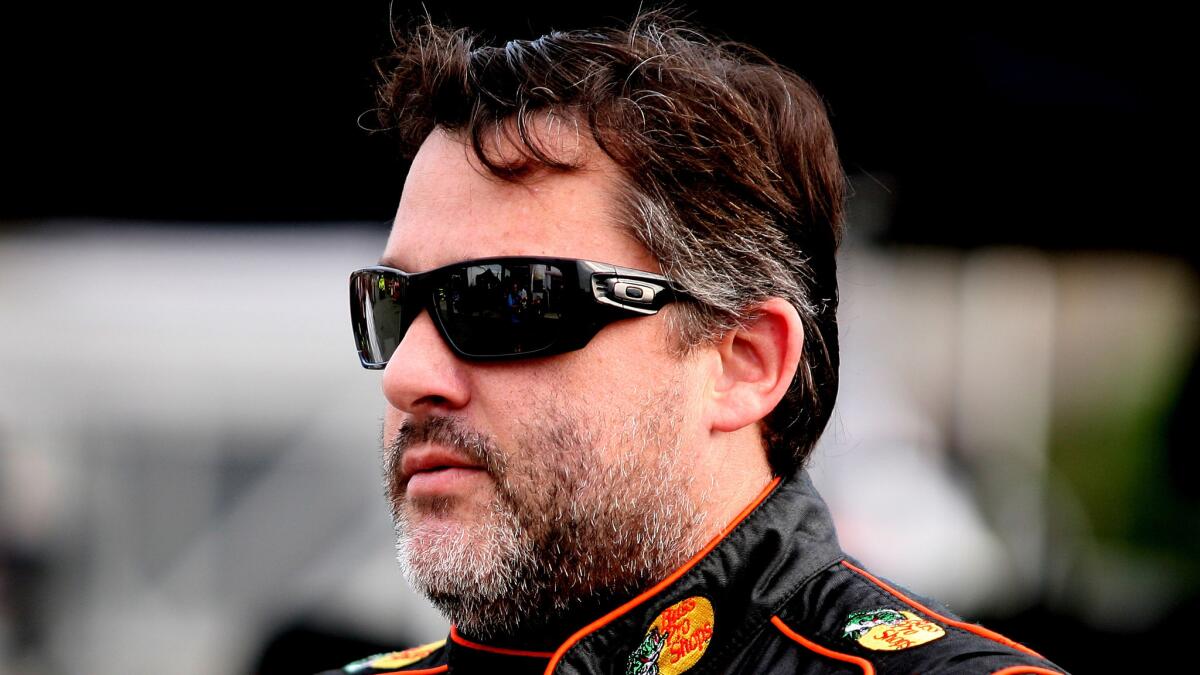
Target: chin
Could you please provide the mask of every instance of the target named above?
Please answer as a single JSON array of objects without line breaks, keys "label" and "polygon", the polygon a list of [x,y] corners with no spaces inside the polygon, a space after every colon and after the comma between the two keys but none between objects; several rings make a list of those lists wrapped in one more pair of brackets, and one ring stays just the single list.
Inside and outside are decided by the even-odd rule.
[{"label": "chin", "polygon": [[[434,537],[439,539],[449,536],[469,537],[471,531],[486,524],[489,511],[486,503],[479,503],[477,495],[465,496],[426,496],[415,498],[402,496],[399,501],[393,500],[393,514],[398,533],[406,533],[418,541]],[[401,510],[397,518],[397,505]]]}]

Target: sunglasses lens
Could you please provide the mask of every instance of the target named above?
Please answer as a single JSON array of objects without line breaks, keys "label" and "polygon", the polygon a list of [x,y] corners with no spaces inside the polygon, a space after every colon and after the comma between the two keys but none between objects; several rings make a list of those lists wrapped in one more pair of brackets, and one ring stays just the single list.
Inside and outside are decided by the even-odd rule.
[{"label": "sunglasses lens", "polygon": [[380,368],[390,359],[400,342],[403,330],[412,319],[402,314],[407,286],[405,277],[385,271],[369,269],[355,272],[351,275],[350,292],[352,322],[357,346],[363,365],[370,368]]},{"label": "sunglasses lens", "polygon": [[434,290],[434,299],[440,321],[446,333],[459,351],[469,356],[485,358],[530,354],[546,350],[558,341],[565,325],[564,314],[569,297],[562,268],[554,264],[536,263],[485,262],[450,269]]}]

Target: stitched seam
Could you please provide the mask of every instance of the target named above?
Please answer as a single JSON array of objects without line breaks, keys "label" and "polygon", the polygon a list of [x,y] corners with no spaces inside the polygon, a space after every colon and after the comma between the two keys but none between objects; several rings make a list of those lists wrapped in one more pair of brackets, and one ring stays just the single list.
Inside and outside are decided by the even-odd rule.
[{"label": "stitched seam", "polygon": [[[751,642],[760,635],[767,626],[771,625],[770,617],[779,615],[805,586],[818,576],[839,564],[843,558],[839,556],[827,565],[819,568],[800,580],[790,592],[774,607],[767,612],[764,620],[760,622],[757,628],[744,628],[745,636],[741,638],[741,632],[737,633],[718,651],[714,653],[714,661],[720,661]],[[816,541],[812,538],[805,538],[811,541]]]},{"label": "stitched seam", "polygon": [[517,657],[534,658],[547,660],[553,656],[553,652],[545,652],[504,648],[487,645],[469,640],[461,636],[458,632],[456,626],[452,625],[450,631],[451,640],[457,644],[467,649]]},{"label": "stitched seam", "polygon": [[448,671],[448,665],[443,665],[428,669],[412,670],[390,671],[378,674],[380,675],[434,675],[438,673],[442,673]]},{"label": "stitched seam", "polygon": [[[874,584],[871,580],[856,574],[851,570],[846,570],[852,573],[851,579],[858,578],[867,582],[866,586],[877,596],[881,598],[880,605],[899,605],[919,615],[943,628],[949,634],[952,630],[957,635],[977,638],[982,637],[972,632],[944,622],[939,618],[930,616],[918,608],[914,607],[908,602],[892,595]],[[879,653],[860,645],[854,640],[854,649],[864,654]],[[922,646],[915,645],[909,649]],[[998,652],[1002,654],[1008,654],[1008,652]],[[988,640],[990,644],[996,641]]]},{"label": "stitched seam", "polygon": [[874,675],[875,671],[874,666],[870,661],[862,657],[838,651],[820,644],[809,638],[802,636],[793,628],[789,626],[779,616],[774,616],[771,624],[785,636],[811,652],[842,663],[852,663],[858,666],[865,675]]},{"label": "stitched seam", "polygon": [[[931,609],[917,610],[921,613],[935,617],[942,623],[960,628],[969,633],[1007,647],[1025,655],[1046,661],[1045,657],[1028,647],[982,626],[964,621],[950,619]],[[891,588],[888,584],[849,562],[844,562],[844,566],[851,572],[864,579],[874,586],[903,602],[910,605],[914,605],[918,602],[911,599],[896,589]]]}]

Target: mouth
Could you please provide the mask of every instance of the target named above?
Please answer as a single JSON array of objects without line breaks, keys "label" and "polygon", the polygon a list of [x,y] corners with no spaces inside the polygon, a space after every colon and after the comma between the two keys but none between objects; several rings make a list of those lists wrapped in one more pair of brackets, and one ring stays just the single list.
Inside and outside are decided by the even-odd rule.
[{"label": "mouth", "polygon": [[402,480],[405,485],[405,493],[411,498],[446,496],[455,493],[468,491],[474,481],[487,478],[488,473],[484,467],[460,453],[441,448],[426,446],[408,449],[405,453],[401,463]]}]

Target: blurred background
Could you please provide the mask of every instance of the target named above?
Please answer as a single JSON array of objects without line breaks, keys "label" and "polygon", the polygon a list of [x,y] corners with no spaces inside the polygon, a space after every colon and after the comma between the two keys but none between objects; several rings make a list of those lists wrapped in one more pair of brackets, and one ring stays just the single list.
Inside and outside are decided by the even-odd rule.
[{"label": "blurred background", "polygon": [[[379,486],[380,375],[359,368],[347,321],[346,274],[378,257],[407,170],[385,134],[370,134],[374,61],[389,47],[389,15],[406,24],[421,4],[397,2],[160,4],[152,8],[91,4],[9,4],[0,13],[0,492],[0,673],[305,673],[445,636],[442,619],[406,587],[393,560],[392,533]],[[1052,17],[1006,9],[963,16],[804,8],[783,15],[773,4],[747,1],[692,8],[694,21],[730,38],[752,43],[809,79],[826,96],[854,191],[842,259],[842,392],[833,421],[814,457],[813,474],[834,509],[844,547],[880,572],[1038,650],[1072,671],[1138,669],[1141,638],[1179,628],[1200,609],[1200,490],[1196,483],[1199,260],[1183,205],[1195,152],[1180,100],[1185,80],[1181,21],[1152,13]],[[486,8],[426,0],[430,14],[506,39],[630,18],[638,3],[526,3]]]}]

